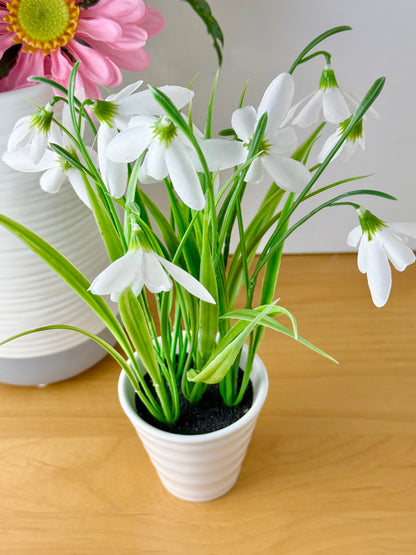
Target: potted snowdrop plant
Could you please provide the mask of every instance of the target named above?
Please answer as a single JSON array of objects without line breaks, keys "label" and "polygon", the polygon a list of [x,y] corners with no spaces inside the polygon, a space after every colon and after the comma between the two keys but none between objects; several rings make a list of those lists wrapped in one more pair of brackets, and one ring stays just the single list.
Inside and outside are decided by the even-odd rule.
[{"label": "potted snowdrop plant", "polygon": [[[294,315],[278,303],[275,293],[285,240],[305,222],[323,209],[344,207],[358,214],[359,225],[348,237],[349,244],[359,245],[359,268],[366,273],[375,304],[380,307],[387,301],[391,283],[389,260],[401,271],[416,258],[404,241],[405,236],[416,236],[416,224],[386,224],[356,201],[363,195],[394,199],[389,193],[355,187],[319,201],[323,194],[358,177],[319,186],[318,181],[329,164],[349,143],[362,139],[362,120],[383,88],[384,78],[378,79],[355,109],[339,88],[327,52],[315,48],[328,37],[351,28],[339,26],[320,35],[304,48],[289,70],[272,79],[257,107],[244,105],[244,94],[220,137],[212,137],[214,82],[204,130],[198,128],[192,118],[193,91],[179,86],[144,89],[139,81],[104,99],[80,99],[75,94],[78,63],[74,67],[67,88],[40,76],[32,79],[52,84],[57,92],[45,111],[39,108],[37,124],[28,139],[31,144],[40,133],[46,137],[43,154],[35,168],[28,168],[18,151],[4,153],[3,159],[17,169],[42,171],[41,180],[50,193],[58,190],[63,174],[92,211],[108,253],[109,263],[91,282],[58,251],[26,227],[2,214],[0,223],[37,253],[70,285],[103,322],[119,344],[117,349],[89,331],[61,324],[28,330],[28,334],[61,327],[86,335],[103,347],[121,368],[119,391],[121,404],[139,434],[166,488],[180,498],[196,501],[209,500],[226,493],[236,481],[258,415],[267,393],[267,373],[257,353],[265,328],[269,328],[326,357],[331,357],[299,335]],[[317,55],[326,59],[318,91],[294,107],[294,73],[298,67]],[[266,179],[271,184],[250,223],[243,222],[242,205],[247,187]],[[311,152],[324,125],[337,125],[336,140],[324,146],[319,164],[310,164]],[[163,183],[170,209],[164,214],[141,185]],[[307,215],[297,216],[298,206],[311,197],[318,202]],[[303,141],[298,141],[298,127],[315,126]],[[110,301],[118,302],[119,320],[114,314]],[[230,246],[233,231],[238,242],[233,252]],[[90,129],[91,145],[84,137],[85,128]],[[63,119],[57,117],[63,104]]]}]

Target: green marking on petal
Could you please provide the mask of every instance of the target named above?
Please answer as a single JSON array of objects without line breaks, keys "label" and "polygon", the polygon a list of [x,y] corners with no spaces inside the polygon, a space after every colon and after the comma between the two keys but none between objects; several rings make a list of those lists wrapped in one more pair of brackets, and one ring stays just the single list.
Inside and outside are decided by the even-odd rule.
[{"label": "green marking on petal", "polygon": [[91,109],[94,113],[99,121],[106,124],[110,127],[114,126],[113,125],[114,119],[118,112],[118,105],[110,101],[101,100],[97,100],[91,105]]},{"label": "green marking on petal", "polygon": [[387,224],[368,210],[360,207],[357,211],[360,223],[363,233],[367,235],[368,240],[371,241],[375,235],[385,227],[387,226]]},{"label": "green marking on petal", "polygon": [[[269,155],[269,151],[272,145],[272,144],[263,137],[259,142],[257,152],[258,156],[261,157],[265,155]],[[252,140],[251,138],[248,143],[244,143],[243,146],[249,150],[251,146]]]},{"label": "green marking on petal", "polygon": [[327,68],[323,70],[320,81],[319,85],[319,89],[324,90],[326,90],[330,88],[338,88],[338,84],[335,75],[334,71],[331,69]]},{"label": "green marking on petal", "polygon": [[170,118],[163,116],[158,120],[157,120],[153,126],[153,138],[159,138],[160,144],[165,143],[165,148],[167,148],[172,140],[176,137],[177,133],[177,128]]},{"label": "green marking on petal", "polygon": [[31,126],[36,128],[41,133],[48,133],[50,129],[53,117],[53,111],[49,104],[46,106],[41,108],[35,113],[30,116]]},{"label": "green marking on petal", "polygon": [[[354,126],[349,133],[346,140],[354,143],[358,139],[363,138],[363,124],[361,118]],[[338,126],[338,132],[339,136],[343,135],[351,121],[353,116],[351,116],[342,122]]]}]

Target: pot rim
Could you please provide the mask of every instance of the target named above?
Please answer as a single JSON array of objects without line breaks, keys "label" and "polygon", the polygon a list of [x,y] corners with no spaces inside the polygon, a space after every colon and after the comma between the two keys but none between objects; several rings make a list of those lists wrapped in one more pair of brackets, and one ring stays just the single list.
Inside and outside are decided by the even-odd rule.
[{"label": "pot rim", "polygon": [[18,96],[19,97],[27,95],[27,91],[35,88],[39,90],[43,89],[48,90],[52,90],[51,86],[45,83],[37,82],[32,83],[17,89],[13,89],[5,91],[0,91],[0,96],[5,97],[7,96],[14,97]]},{"label": "pot rim", "polygon": [[253,386],[253,401],[251,406],[247,412],[237,421],[221,429],[206,433],[189,435],[183,434],[178,434],[158,429],[141,418],[133,407],[130,398],[133,388],[124,370],[121,371],[118,383],[118,393],[120,403],[124,411],[135,427],[148,434],[165,441],[169,441],[172,443],[200,443],[204,442],[215,441],[239,430],[243,428],[252,421],[256,419],[265,401],[267,395],[269,382],[267,371],[263,362],[260,357],[256,354],[254,358],[253,365],[250,378]]}]

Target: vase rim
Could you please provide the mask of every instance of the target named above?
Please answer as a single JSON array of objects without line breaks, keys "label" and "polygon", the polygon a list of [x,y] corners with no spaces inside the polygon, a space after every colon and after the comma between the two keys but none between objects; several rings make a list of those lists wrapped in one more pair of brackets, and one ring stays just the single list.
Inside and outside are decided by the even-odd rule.
[{"label": "vase rim", "polygon": [[179,434],[159,429],[141,418],[131,404],[127,391],[132,389],[131,383],[127,375],[124,370],[121,371],[118,383],[118,389],[119,399],[123,409],[129,418],[135,426],[157,438],[174,443],[198,443],[214,441],[226,436],[231,432],[235,432],[244,427],[249,422],[256,419],[265,401],[268,390],[268,374],[263,362],[259,356],[255,355],[250,379],[252,380],[253,390],[253,401],[251,406],[247,412],[235,422],[223,428],[210,432],[198,434]]},{"label": "vase rim", "polygon": [[44,83],[32,83],[34,84],[29,84],[23,87],[6,91],[0,91],[0,95],[4,97],[7,96],[24,96],[25,92],[27,95],[27,91],[36,88],[44,88],[45,90],[53,88],[51,86]]}]

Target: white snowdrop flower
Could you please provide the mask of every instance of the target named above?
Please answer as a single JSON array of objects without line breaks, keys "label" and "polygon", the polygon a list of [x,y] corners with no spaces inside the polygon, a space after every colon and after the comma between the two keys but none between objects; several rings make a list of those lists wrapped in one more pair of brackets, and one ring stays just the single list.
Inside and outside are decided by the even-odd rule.
[{"label": "white snowdrop flower", "polygon": [[[139,180],[144,183],[155,183],[169,177],[178,196],[190,209],[201,210],[205,205],[205,198],[198,175],[202,169],[193,147],[185,135],[165,113],[150,91],[144,91],[131,96],[125,109],[140,111],[139,115],[133,116],[130,120],[127,128],[110,138],[110,132],[106,131],[106,139],[98,143],[99,155],[114,162],[123,163],[133,162],[145,153],[139,173]],[[208,169],[215,171],[236,165],[245,159],[244,149],[236,142],[213,139],[205,141],[200,138],[200,146],[207,159]],[[191,101],[194,92],[182,87],[166,86],[159,89],[168,96],[179,110]],[[120,184],[120,188],[117,192],[120,197],[125,191]]]},{"label": "white snowdrop flower", "polygon": [[261,146],[263,152],[253,161],[246,175],[246,181],[252,183],[259,183],[266,174],[282,188],[289,191],[298,192],[302,190],[311,178],[310,174],[304,165],[289,157],[296,147],[297,139],[295,131],[290,127],[281,127],[288,113],[294,95],[294,82],[291,75],[284,73],[279,75],[270,83],[263,96],[257,110],[251,106],[246,107],[236,110],[232,115],[232,126],[238,137],[242,141],[247,153],[250,147],[250,143],[262,114],[267,113],[268,118]]},{"label": "white snowdrop flower", "polygon": [[[356,124],[350,132],[341,146],[332,158],[331,162],[337,158],[344,162],[345,162],[351,158],[355,152],[358,146],[360,146],[362,150],[365,150],[365,135],[364,131],[363,120],[361,119]],[[347,128],[352,119],[352,115],[346,120],[338,125],[336,131],[327,138],[320,151],[317,157],[317,162],[322,163],[334,147]]]},{"label": "white snowdrop flower", "polygon": [[110,294],[113,301],[117,301],[124,290],[129,287],[137,297],[141,291],[144,285],[151,293],[158,293],[172,289],[172,282],[169,275],[189,292],[204,301],[215,304],[215,300],[201,283],[183,269],[158,255],[154,251],[138,248],[129,251],[120,258],[113,262],[96,277],[89,288],[94,294],[105,295]]},{"label": "white snowdrop flower", "polygon": [[353,229],[348,235],[347,242],[350,246],[358,247],[358,267],[361,272],[366,274],[371,296],[375,306],[380,307],[385,306],[390,293],[392,282],[391,268],[389,262],[399,271],[404,271],[407,266],[415,262],[416,258],[412,249],[406,244],[409,237],[416,238],[416,223],[392,223],[386,224],[367,210],[361,208],[357,210],[361,225]]},{"label": "white snowdrop flower", "polygon": [[[380,116],[373,107],[371,107],[363,117],[353,128],[347,138],[333,157],[331,161],[337,158],[344,162],[350,159],[356,151],[358,146],[364,151],[366,142],[365,129],[364,123],[367,119],[367,115],[374,118],[379,118]],[[352,115],[344,121],[338,124],[336,131],[327,138],[317,157],[318,162],[322,163],[347,128],[352,118]],[[360,104],[358,100],[348,93],[344,91],[344,96],[351,112],[355,112]]]},{"label": "white snowdrop flower", "polygon": [[344,121],[352,114],[343,93],[338,86],[333,69],[328,63],[322,73],[319,85],[318,90],[312,93],[293,107],[289,117],[293,117],[292,123],[300,127],[308,127],[322,120],[335,124],[338,124]]},{"label": "white snowdrop flower", "polygon": [[[38,163],[34,163],[29,154],[30,147],[26,147],[15,152],[5,152],[2,157],[3,161],[11,167],[19,171],[26,172],[43,172],[39,182],[42,189],[46,192],[54,194],[58,193],[64,183],[68,181],[73,188],[75,192],[85,205],[90,208],[90,204],[86,188],[81,175],[79,171],[71,166],[63,157],[48,148]],[[76,152],[72,151],[72,155],[76,156]],[[94,156],[94,152],[90,152],[90,156]],[[66,149],[71,151],[71,146]]]},{"label": "white snowdrop flower", "polygon": [[52,105],[48,103],[45,107],[41,107],[34,113],[19,119],[16,123],[8,139],[7,150],[10,152],[15,152],[25,147],[29,147],[27,152],[34,163],[38,163],[46,151],[50,140],[55,141],[53,135],[55,128],[53,121],[54,111]]}]

